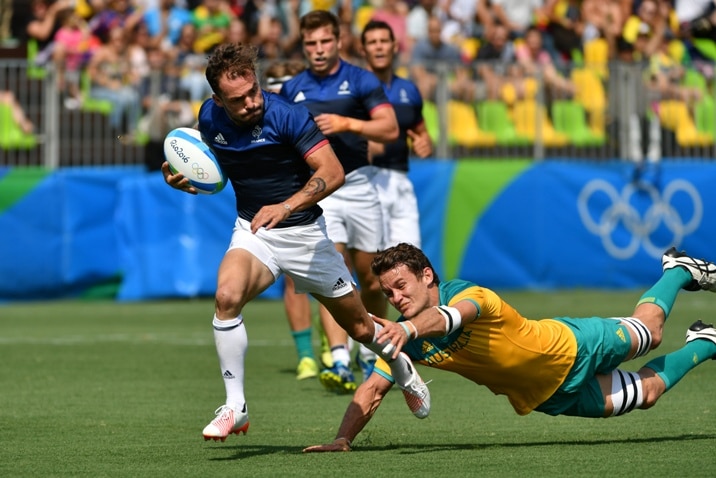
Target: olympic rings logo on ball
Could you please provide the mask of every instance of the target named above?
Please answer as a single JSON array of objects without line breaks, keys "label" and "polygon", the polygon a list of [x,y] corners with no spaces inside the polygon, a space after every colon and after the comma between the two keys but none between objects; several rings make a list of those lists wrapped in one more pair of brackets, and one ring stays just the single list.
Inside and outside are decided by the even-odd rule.
[{"label": "olympic rings logo on ball", "polygon": [[192,164],[192,174],[198,179],[202,180],[209,179],[210,175],[210,174],[205,171],[200,165],[196,162]]}]

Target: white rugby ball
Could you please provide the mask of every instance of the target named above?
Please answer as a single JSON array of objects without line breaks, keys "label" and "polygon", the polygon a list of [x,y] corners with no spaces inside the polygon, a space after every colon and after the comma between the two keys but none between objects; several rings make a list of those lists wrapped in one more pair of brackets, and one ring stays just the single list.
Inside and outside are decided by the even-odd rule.
[{"label": "white rugby ball", "polygon": [[200,194],[213,194],[222,190],[226,183],[226,179],[221,169],[217,159],[210,147],[202,141],[200,132],[194,128],[182,127],[170,131],[166,136],[164,142],[164,155],[173,174],[180,173],[190,181],[191,185],[195,187]]}]

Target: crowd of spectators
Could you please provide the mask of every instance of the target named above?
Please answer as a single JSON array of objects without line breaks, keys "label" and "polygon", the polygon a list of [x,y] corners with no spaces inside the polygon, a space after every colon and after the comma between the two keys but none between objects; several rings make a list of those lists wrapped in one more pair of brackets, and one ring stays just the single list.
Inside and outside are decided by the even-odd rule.
[{"label": "crowd of spectators", "polygon": [[648,63],[649,84],[665,95],[689,98],[692,93],[677,86],[684,66],[700,68],[707,78],[713,75],[713,48],[704,47],[716,39],[716,7],[713,0],[275,0],[32,0],[13,3],[13,25],[22,25],[22,31],[12,31],[17,39],[36,42],[39,52],[34,60],[38,64],[56,63],[58,83],[66,108],[80,108],[85,84],[90,95],[110,100],[116,107],[110,120],[115,128],[135,128],[152,95],[149,79],[159,69],[164,77],[161,92],[168,97],[196,103],[211,94],[202,72],[208,55],[217,45],[231,40],[256,44],[261,61],[302,59],[298,26],[299,16],[315,8],[332,10],[342,20],[342,54],[348,61],[361,62],[359,43],[361,27],[370,19],[380,19],[391,25],[398,41],[400,61],[427,100],[435,97],[440,63],[449,63],[450,93],[455,98],[471,101],[480,97],[497,98],[508,84],[517,95],[524,94],[524,80],[540,71],[546,87],[563,97],[575,94],[575,87],[565,69],[584,58],[584,47],[591,42],[600,41],[606,45],[606,59]]}]

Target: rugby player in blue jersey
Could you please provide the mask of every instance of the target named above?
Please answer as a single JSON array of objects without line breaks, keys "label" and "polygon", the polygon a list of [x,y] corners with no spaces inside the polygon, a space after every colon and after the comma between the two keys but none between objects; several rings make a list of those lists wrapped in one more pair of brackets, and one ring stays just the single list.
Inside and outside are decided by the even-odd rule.
[{"label": "rugby player in blue jersey", "polygon": [[360,38],[368,69],[374,73],[381,82],[384,90],[395,111],[399,125],[400,135],[398,141],[387,144],[370,142],[371,162],[378,169],[372,180],[377,189],[382,207],[385,226],[385,243],[388,248],[404,241],[421,248],[418,206],[412,183],[407,175],[411,150],[417,157],[426,158],[432,154],[433,146],[422,115],[423,100],[414,82],[396,75],[394,69],[394,60],[399,48],[391,28],[387,23],[380,21],[369,21],[364,28]]},{"label": "rugby player in blue jersey", "polygon": [[[281,94],[293,103],[305,105],[312,113],[319,128],[328,138],[345,171],[345,184],[320,203],[325,215],[329,236],[354,270],[360,287],[361,298],[368,311],[383,318],[387,312],[387,303],[375,278],[370,271],[370,264],[376,253],[384,247],[381,208],[377,193],[371,181],[374,170],[368,160],[368,140],[383,143],[398,140],[399,132],[395,112],[375,75],[340,58],[340,30],[338,17],[328,11],[315,10],[301,17],[299,27],[303,49],[309,68],[283,84]],[[340,393],[352,393],[357,386],[350,368],[350,358],[345,331],[337,325],[325,308],[321,307],[322,323],[331,345],[333,362],[332,367],[323,370],[318,378],[327,389]]]},{"label": "rugby player in blue jersey", "polygon": [[[414,414],[421,418],[428,415],[430,404],[428,389],[405,354],[399,353],[391,342],[381,346],[375,337],[382,328],[366,310],[353,286],[352,278],[334,244],[328,237],[321,209],[317,203],[339,188],[345,180],[343,169],[328,141],[318,128],[305,106],[291,104],[279,96],[261,90],[256,72],[256,49],[249,45],[227,43],[218,47],[210,57],[206,71],[207,79],[213,90],[212,98],[205,101],[199,110],[198,127],[205,142],[211,146],[234,190],[238,215],[229,246],[219,267],[213,321],[214,335],[221,373],[226,391],[226,402],[215,411],[216,416],[203,430],[204,439],[225,440],[230,433],[247,433],[249,419],[244,387],[244,358],[249,343],[242,313],[244,305],[265,290],[282,274],[290,275],[299,291],[310,293],[333,314],[336,320],[357,341],[363,343],[390,362],[391,371],[404,388],[405,398]],[[166,162],[161,166],[165,180],[170,186],[193,194],[197,192],[181,174],[172,175]]]},{"label": "rugby player in blue jersey", "polygon": [[[386,337],[418,363],[457,374],[487,388],[495,394],[506,396],[516,413],[523,416],[535,410],[552,416],[563,415],[596,418],[619,416],[638,409],[648,409],[699,364],[716,357],[716,328],[698,320],[687,329],[685,346],[666,355],[654,358],[634,372],[620,368],[623,362],[644,356],[661,344],[663,329],[681,289],[716,291],[716,265],[670,248],[662,257],[663,274],[659,280],[643,294],[629,317],[558,318],[527,319],[491,290],[463,280],[441,281],[425,254],[414,246],[402,243],[379,253],[372,266],[389,301],[401,314],[396,323],[383,322],[381,337]],[[308,447],[305,452],[349,451],[354,439],[369,421],[392,386],[393,379],[385,363],[379,359],[374,372],[357,390],[332,443]]]}]

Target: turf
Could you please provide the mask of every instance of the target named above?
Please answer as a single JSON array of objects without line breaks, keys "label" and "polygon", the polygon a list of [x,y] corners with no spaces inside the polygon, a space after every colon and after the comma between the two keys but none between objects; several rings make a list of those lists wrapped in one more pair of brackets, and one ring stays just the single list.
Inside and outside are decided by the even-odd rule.
[{"label": "turf", "polygon": [[[505,399],[454,375],[422,368],[423,378],[432,379],[433,408],[430,418],[418,421],[409,413],[399,393],[391,392],[370,424],[356,440],[351,454],[301,454],[303,446],[331,441],[350,397],[324,393],[317,381],[296,381],[294,371],[296,359],[281,302],[257,301],[244,310],[250,342],[246,378],[251,424],[247,436],[230,436],[226,442],[205,442],[199,434],[223,399],[223,387],[218,368],[211,331],[212,300],[198,300],[122,304],[102,301],[54,302],[0,306],[0,476],[14,477],[283,476],[431,476],[536,477],[577,476],[711,477],[716,475],[716,362],[707,362],[693,371],[650,411],[639,411],[623,417],[597,420],[540,415],[516,416]],[[512,292],[502,294],[525,315],[536,318],[554,316],[629,315],[640,292],[569,291],[556,293]],[[697,317],[712,322],[716,295],[683,292],[667,324],[661,353],[673,350],[682,344],[685,330]],[[627,368],[635,369],[647,360],[641,358]]]}]

